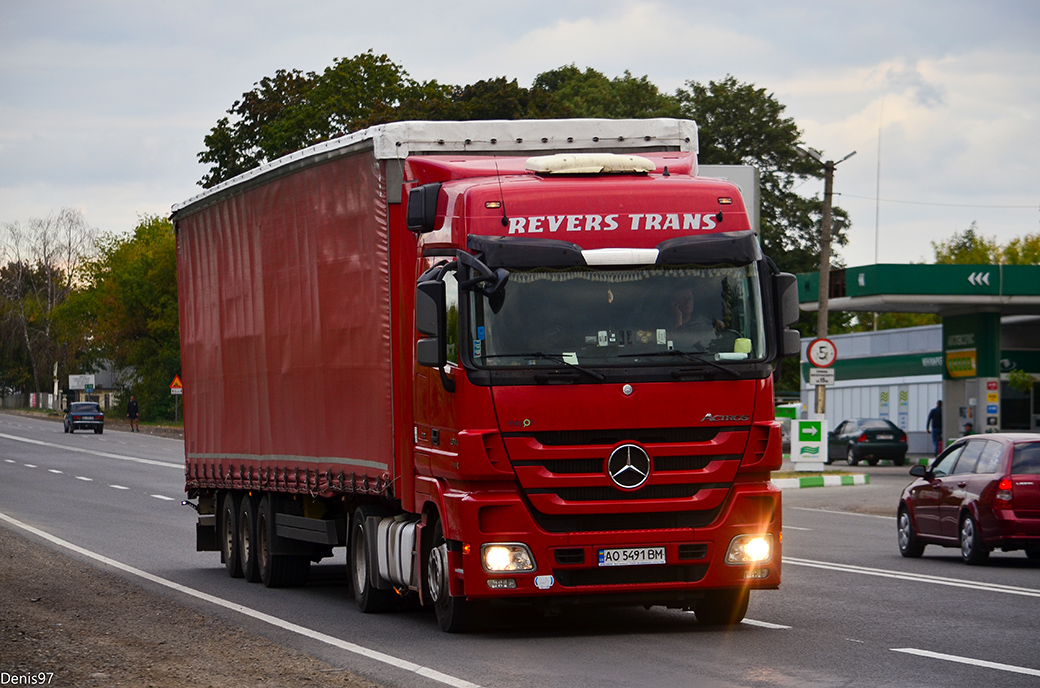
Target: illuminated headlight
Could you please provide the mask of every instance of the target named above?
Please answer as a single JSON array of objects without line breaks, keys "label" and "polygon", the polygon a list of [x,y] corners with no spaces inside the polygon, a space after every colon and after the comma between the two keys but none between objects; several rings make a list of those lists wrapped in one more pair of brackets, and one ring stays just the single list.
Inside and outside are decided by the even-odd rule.
[{"label": "illuminated headlight", "polygon": [[494,543],[481,545],[481,559],[483,567],[489,573],[509,571],[533,571],[535,568],[533,556],[526,545],[510,543]]},{"label": "illuminated headlight", "polygon": [[765,534],[743,535],[735,537],[730,543],[725,560],[727,564],[732,565],[755,564],[768,562],[772,559],[773,545],[773,534]]}]

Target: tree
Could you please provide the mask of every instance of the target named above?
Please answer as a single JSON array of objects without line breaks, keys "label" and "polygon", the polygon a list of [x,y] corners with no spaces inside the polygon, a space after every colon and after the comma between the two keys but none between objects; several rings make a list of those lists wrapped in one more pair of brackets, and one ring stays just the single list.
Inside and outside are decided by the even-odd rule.
[{"label": "tree", "polygon": [[1035,265],[1040,264],[1040,233],[1012,239],[1005,245],[1001,245],[995,237],[987,237],[979,233],[977,222],[973,221],[968,228],[960,232],[955,232],[949,240],[931,243],[935,257],[936,264],[980,264]]},{"label": "tree", "polygon": [[24,225],[19,222],[5,224],[6,244],[5,252],[11,260],[0,271],[0,297],[4,304],[0,310],[3,314],[4,346],[28,365],[28,374],[17,375],[9,366],[5,375],[36,392],[50,392],[60,369],[66,369],[84,350],[84,339],[74,335],[80,328],[59,316],[60,310],[75,288],[81,284],[87,259],[93,251],[96,230],[88,225],[79,210],[64,208],[57,213],[41,218],[30,218]]},{"label": "tree", "polygon": [[597,70],[588,67],[583,71],[572,64],[539,74],[535,77],[531,89],[531,104],[527,116],[534,118],[561,118],[584,117],[627,118],[676,117],[680,114],[679,102],[674,97],[663,94],[645,77],[635,78],[626,70],[623,77],[618,77],[612,80]]},{"label": "tree", "polygon": [[158,216],[143,216],[131,236],[106,236],[99,243],[99,255],[90,265],[91,285],[69,304],[94,321],[95,343],[100,353],[113,364],[127,393],[120,397],[119,408],[124,409],[131,393],[138,398],[142,420],[173,417],[173,401],[169,392],[169,383],[180,371],[180,357],[175,238],[171,221]]},{"label": "tree", "polygon": [[384,55],[376,55],[371,50],[351,58],[339,58],[321,73],[279,70],[274,77],[265,77],[231,107],[204,139],[205,149],[197,155],[201,163],[210,163],[210,168],[199,184],[208,189],[236,175],[297,150],[369,126],[409,117],[442,119],[450,115],[451,89],[433,82],[419,83],[410,78],[405,70]]},{"label": "tree", "polygon": [[936,264],[992,264],[1000,262],[1001,249],[995,239],[982,236],[978,233],[977,222],[973,221],[969,227],[962,232],[955,233],[949,241],[931,242],[935,257]]}]

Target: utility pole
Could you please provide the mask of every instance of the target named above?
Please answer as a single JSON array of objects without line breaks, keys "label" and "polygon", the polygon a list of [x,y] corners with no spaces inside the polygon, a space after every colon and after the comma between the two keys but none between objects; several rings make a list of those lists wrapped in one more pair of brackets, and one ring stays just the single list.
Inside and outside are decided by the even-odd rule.
[{"label": "utility pole", "polygon": [[[832,229],[832,209],[833,179],[836,166],[855,155],[855,150],[838,161],[824,160],[820,154],[811,149],[799,146],[799,150],[818,162],[823,166],[825,183],[821,226],[818,304],[817,337],[825,338],[828,333],[830,270]],[[816,409],[817,416],[823,416],[825,412],[826,385],[816,385]]]}]

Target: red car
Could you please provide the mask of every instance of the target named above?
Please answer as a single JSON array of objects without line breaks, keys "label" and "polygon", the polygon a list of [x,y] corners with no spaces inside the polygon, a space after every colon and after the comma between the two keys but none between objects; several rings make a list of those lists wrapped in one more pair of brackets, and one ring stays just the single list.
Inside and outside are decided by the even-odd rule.
[{"label": "red car", "polygon": [[903,490],[900,500],[897,519],[899,550],[904,557],[920,557],[926,544],[960,548],[962,559],[969,564],[982,564],[992,550],[1024,550],[1030,559],[1040,559],[1040,434],[984,434],[960,438],[938,456],[930,467],[915,465],[909,473],[918,478]]}]

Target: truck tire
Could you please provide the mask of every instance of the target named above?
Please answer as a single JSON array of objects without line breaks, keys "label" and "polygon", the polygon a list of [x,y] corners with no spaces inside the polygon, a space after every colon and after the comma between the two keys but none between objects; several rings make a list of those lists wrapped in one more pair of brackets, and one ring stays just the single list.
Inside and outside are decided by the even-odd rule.
[{"label": "truck tire", "polygon": [[395,605],[396,595],[394,591],[375,588],[372,581],[378,575],[376,562],[370,560],[367,544],[369,527],[367,521],[369,517],[385,515],[383,510],[369,506],[362,506],[355,511],[351,524],[348,552],[348,568],[356,604],[362,613],[376,613],[389,610]]},{"label": "truck tire", "polygon": [[717,626],[734,625],[740,623],[745,617],[749,601],[749,590],[743,589],[735,590],[721,590],[708,592],[702,600],[695,606],[695,614],[699,623],[706,625]]},{"label": "truck tire", "polygon": [[221,556],[230,577],[240,579],[243,575],[238,544],[238,512],[239,506],[235,492],[223,492],[220,501],[220,507],[219,540]]},{"label": "truck tire", "polygon": [[472,604],[463,597],[451,596],[450,591],[450,569],[448,561],[448,548],[442,525],[439,518],[434,525],[426,553],[425,582],[434,607],[438,622],[443,631],[450,633],[460,633],[472,629],[475,624],[475,610]]},{"label": "truck tire", "polygon": [[260,578],[265,586],[270,588],[289,587],[297,587],[305,584],[309,575],[310,561],[309,557],[298,555],[273,555],[271,551],[276,535],[275,512],[272,495],[268,494],[261,499],[257,514],[257,528],[256,555]]},{"label": "truck tire", "polygon": [[256,583],[261,581],[257,558],[257,520],[256,516],[257,508],[257,499],[252,495],[243,493],[240,504],[238,523],[239,538],[238,536],[239,552],[243,577],[251,583]]}]

